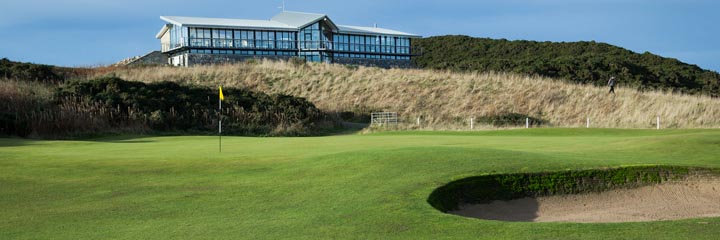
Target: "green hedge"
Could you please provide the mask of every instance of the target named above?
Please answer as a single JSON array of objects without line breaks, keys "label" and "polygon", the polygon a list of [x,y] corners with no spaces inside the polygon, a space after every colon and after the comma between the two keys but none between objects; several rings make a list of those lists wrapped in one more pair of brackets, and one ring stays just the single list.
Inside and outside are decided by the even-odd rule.
[{"label": "green hedge", "polygon": [[630,188],[659,183],[669,180],[682,179],[694,174],[719,174],[718,170],[698,168],[673,166],[634,166],[630,167],[589,170],[531,173],[500,174],[471,177],[451,182],[433,191],[427,200],[433,207],[444,212],[458,209],[460,204],[486,203],[495,200],[509,200],[527,197],[534,197],[561,194],[574,194],[590,192],[599,192],[619,188]]}]

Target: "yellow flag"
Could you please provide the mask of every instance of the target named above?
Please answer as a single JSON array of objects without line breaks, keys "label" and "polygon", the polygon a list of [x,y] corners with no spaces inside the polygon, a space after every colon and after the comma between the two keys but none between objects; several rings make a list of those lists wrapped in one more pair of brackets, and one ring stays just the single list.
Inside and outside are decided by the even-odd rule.
[{"label": "yellow flag", "polygon": [[222,91],[222,87],[220,85],[219,90],[219,96],[220,100],[224,100],[224,96]]}]

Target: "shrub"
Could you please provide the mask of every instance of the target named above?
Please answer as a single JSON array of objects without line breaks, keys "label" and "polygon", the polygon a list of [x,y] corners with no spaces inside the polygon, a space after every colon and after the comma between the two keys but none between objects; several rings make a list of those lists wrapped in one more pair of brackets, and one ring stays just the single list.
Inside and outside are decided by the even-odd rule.
[{"label": "shrub", "polygon": [[[0,82],[0,135],[33,136],[48,138],[65,138],[106,133],[145,133],[149,131],[162,132],[202,132],[215,133],[218,122],[218,96],[217,89],[193,86],[185,86],[170,82],[163,82],[148,84],[126,81],[113,77],[105,77],[87,81],[73,80],[60,85],[53,92],[52,85],[7,80]],[[312,135],[334,126],[331,119],[305,99],[279,94],[270,95],[237,88],[224,88],[225,100],[223,104],[223,132],[230,134],[253,135]]]},{"label": "shrub", "polygon": [[717,72],[704,70],[695,65],[687,64],[671,58],[664,58],[647,52],[640,54],[618,47],[603,43],[589,42],[572,42],[566,43],[498,40],[483,38],[474,38],[466,36],[441,36],[414,40],[412,45],[423,49],[423,54],[413,59],[416,65],[423,68],[461,71],[484,71],[509,72],[563,79],[571,82],[604,86],[611,76],[615,76],[621,85],[640,90],[652,89],[665,90],[681,93],[712,95],[716,97],[720,96],[720,76]]},{"label": "shrub", "polygon": [[[106,107],[120,110],[113,120],[122,121],[134,115],[146,120],[150,129],[161,131],[186,131],[190,130],[207,131],[217,129],[218,99],[217,90],[204,87],[192,86],[184,86],[171,82],[162,82],[147,84],[139,82],[131,82],[113,77],[107,77],[86,81],[75,81],[69,82],[59,89],[55,98],[59,99],[71,97],[81,101],[101,103]],[[293,126],[292,135],[310,134],[312,123],[325,120],[325,115],[311,103],[304,99],[280,94],[269,95],[244,89],[226,88],[224,92],[223,111],[225,129],[228,133],[258,135],[283,135],[284,131],[275,131],[279,127],[283,128]]]},{"label": "shrub", "polygon": [[502,114],[488,116],[478,117],[477,120],[478,123],[483,123],[498,127],[515,126],[524,126],[528,120],[529,124],[534,126],[547,124],[547,121],[524,114],[516,113],[506,113]]}]

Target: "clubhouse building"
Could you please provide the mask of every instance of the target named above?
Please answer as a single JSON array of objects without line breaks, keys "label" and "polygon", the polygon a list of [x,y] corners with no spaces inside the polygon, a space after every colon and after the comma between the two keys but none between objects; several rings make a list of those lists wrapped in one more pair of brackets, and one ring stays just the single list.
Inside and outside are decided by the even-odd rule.
[{"label": "clubhouse building", "polygon": [[327,15],[284,11],[268,20],[257,20],[161,16],[166,23],[155,37],[161,41],[161,53],[166,56],[169,64],[177,66],[190,66],[200,64],[224,63],[244,60],[250,58],[262,58],[285,59],[296,57],[314,62],[368,65],[387,67],[411,67],[410,59],[420,53],[411,47],[411,41],[421,36],[399,31],[375,27],[365,27],[337,25]]}]

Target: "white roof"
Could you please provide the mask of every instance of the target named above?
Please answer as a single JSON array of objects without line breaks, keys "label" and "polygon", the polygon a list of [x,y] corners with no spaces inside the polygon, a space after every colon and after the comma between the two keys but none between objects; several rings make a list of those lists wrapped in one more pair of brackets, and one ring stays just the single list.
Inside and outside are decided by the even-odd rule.
[{"label": "white roof", "polygon": [[161,30],[156,34],[156,38],[159,39],[170,29],[170,25],[172,24],[165,24]]},{"label": "white roof", "polygon": [[292,30],[297,30],[297,28],[277,21],[261,20],[234,19],[220,18],[184,17],[180,16],[160,16],[161,19],[174,24],[184,26],[213,27],[242,28],[256,28],[269,29]]},{"label": "white roof", "polygon": [[[241,29],[260,29],[283,30],[298,30],[318,21],[322,20],[326,20],[334,26],[335,25],[326,15],[322,14],[295,12],[285,11],[273,17],[269,20],[255,20],[239,19],[217,18],[186,17],[178,16],[161,16],[160,18],[165,21],[177,25],[184,26],[207,27],[238,28]],[[375,35],[390,35],[412,37],[422,37],[418,35],[382,28],[336,25],[338,32],[352,34]],[[158,36],[165,32],[168,29],[162,29]]]},{"label": "white roof", "polygon": [[356,26],[338,25],[339,31],[340,33],[363,34],[372,34],[387,35],[391,35],[411,37],[421,37],[421,36],[414,34],[402,32],[394,30],[374,27],[362,27]]},{"label": "white roof", "polygon": [[316,22],[323,19],[327,18],[327,16],[323,14],[306,13],[285,11],[271,18],[271,21],[275,21],[283,23],[288,25],[293,26],[299,29]]}]

